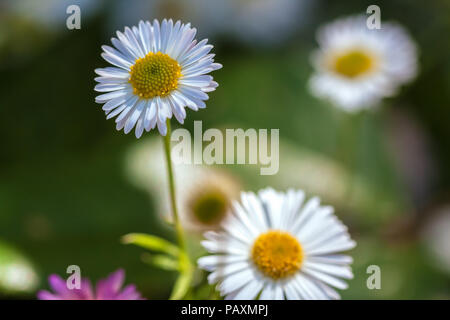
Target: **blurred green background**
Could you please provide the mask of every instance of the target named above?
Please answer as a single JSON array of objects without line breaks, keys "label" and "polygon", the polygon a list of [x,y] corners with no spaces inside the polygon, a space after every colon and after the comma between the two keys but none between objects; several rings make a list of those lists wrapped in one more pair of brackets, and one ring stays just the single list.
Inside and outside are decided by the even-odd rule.
[{"label": "blurred green background", "polygon": [[[125,169],[126,153],[138,143],[133,134],[126,135],[116,131],[113,120],[106,121],[100,105],[94,103],[94,69],[108,64],[100,58],[101,45],[109,43],[114,31],[144,19],[171,17],[192,22],[215,46],[216,60],[225,66],[213,75],[220,86],[210,97],[207,108],[198,112],[188,111],[185,127],[192,130],[194,120],[203,120],[203,128],[279,128],[282,148],[279,176],[259,176],[256,170],[242,166],[227,166],[227,170],[239,175],[246,191],[268,186],[276,188],[303,187],[309,195],[319,193],[324,202],[335,205],[337,214],[347,224],[358,245],[353,251],[355,278],[341,296],[348,299],[450,299],[450,230],[439,231],[432,227],[434,220],[450,214],[450,41],[450,4],[448,0],[330,1],[298,0],[301,4],[290,18],[286,17],[279,26],[270,19],[270,15],[282,15],[294,10],[266,13],[240,23],[224,14],[256,0],[232,0],[228,6],[218,1],[185,0],[173,1],[56,1],[0,0],[0,266],[13,263],[25,265],[36,279],[8,289],[0,284],[0,296],[9,299],[34,298],[37,288],[47,288],[46,278],[51,272],[64,275],[68,264],[80,265],[83,275],[95,280],[122,266],[127,272],[127,282],[135,283],[148,299],[167,298],[175,275],[146,265],[139,258],[144,250],[120,244],[120,236],[132,232],[146,232],[172,239],[173,234],[161,226],[152,196],[131,184]],[[316,47],[315,32],[319,26],[333,19],[353,14],[364,14],[370,4],[380,5],[382,21],[395,20],[407,28],[420,48],[420,73],[415,82],[403,89],[397,97],[386,100],[378,110],[354,115],[343,114],[330,105],[311,96],[305,86],[311,74],[310,53]],[[353,187],[351,194],[335,194],[333,176],[327,176],[329,166],[339,169]],[[70,3],[81,6],[81,30],[67,30],[65,9]],[[270,22],[277,35],[238,34],[233,26],[245,22],[265,29]],[[380,265],[382,273],[382,290],[368,290],[366,268],[372,264]],[[349,125],[357,135],[343,142],[339,139],[342,120]],[[310,187],[308,179],[322,179],[327,187]],[[158,138],[157,132],[150,132],[143,137]],[[348,157],[347,150],[357,150],[354,158]],[[309,165],[313,166],[316,174],[309,174]],[[289,6],[289,1],[280,1],[280,6]]]}]

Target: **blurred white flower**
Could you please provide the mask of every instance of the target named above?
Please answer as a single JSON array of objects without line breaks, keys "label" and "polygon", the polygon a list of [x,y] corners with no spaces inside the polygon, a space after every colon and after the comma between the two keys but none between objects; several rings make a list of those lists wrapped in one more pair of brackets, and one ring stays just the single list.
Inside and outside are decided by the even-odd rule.
[{"label": "blurred white flower", "polygon": [[442,270],[447,271],[450,275],[450,204],[433,213],[433,215],[429,222],[426,224],[422,232],[422,238],[424,242],[434,258],[435,265]]},{"label": "blurred white flower", "polygon": [[317,40],[319,44],[319,50],[315,51],[312,58],[316,72],[310,79],[311,92],[318,97],[328,99],[337,106],[347,111],[355,111],[365,108],[369,108],[379,103],[382,98],[394,96],[397,92],[400,86],[414,79],[417,73],[418,66],[416,45],[403,27],[393,23],[382,23],[382,29],[369,30],[366,25],[366,16],[356,16],[337,20],[319,29],[317,36]]},{"label": "blurred white flower", "polygon": [[[238,179],[225,171],[212,167],[197,165],[174,164],[174,173],[176,180],[177,204],[181,223],[189,231],[199,231],[217,229],[222,221],[226,218],[230,211],[231,200],[238,198],[241,187]],[[126,164],[128,176],[135,185],[148,191],[156,202],[158,211],[164,220],[171,221],[167,176],[163,149],[159,141],[150,139],[137,144],[128,154]]]},{"label": "blurred white flower", "polygon": [[195,110],[206,108],[205,100],[209,98],[208,93],[215,90],[218,85],[208,73],[221,68],[221,64],[214,62],[214,54],[209,54],[213,46],[207,43],[207,39],[197,42],[195,38],[196,30],[191,25],[164,19],[161,23],[155,19],[153,23],[140,21],[138,27],[125,27],[124,33],[117,31],[117,38],[110,39],[114,47],[102,46],[103,52],[101,56],[114,67],[101,68],[94,71],[100,76],[94,79],[99,83],[95,87],[95,91],[103,93],[95,98],[96,102],[102,104],[108,119],[116,117],[116,130],[123,130],[127,134],[134,129],[136,137],[140,138],[144,130],[149,131],[157,127],[161,135],[165,136],[167,132],[166,120],[175,116],[179,123],[183,123],[186,116],[186,107]]},{"label": "blurred white flower", "polygon": [[31,263],[20,253],[15,249],[4,243],[0,242],[0,292],[4,292],[10,294],[17,294],[30,293],[36,289],[38,282],[38,277]]},{"label": "blurred white flower", "polygon": [[353,248],[356,244],[350,237],[346,226],[334,215],[332,206],[321,206],[317,196],[305,202],[304,191],[292,189],[284,193],[267,188],[257,194],[242,192],[241,203],[235,202],[233,206],[233,213],[222,224],[223,232],[206,231],[202,244],[212,255],[203,257],[198,260],[198,266],[212,273],[208,276],[209,283],[219,283],[218,288],[226,299],[248,300],[258,298],[263,300],[334,299],[339,299],[339,294],[332,288],[345,289],[349,286],[341,279],[352,279],[353,275],[350,266],[353,258],[339,253]]},{"label": "blurred white flower", "polygon": [[257,46],[274,45],[279,44],[286,40],[302,26],[307,22],[312,4],[315,2],[308,0],[230,0],[222,2],[227,4],[225,15],[223,13],[218,17],[224,19],[222,23],[226,31],[244,41]]}]

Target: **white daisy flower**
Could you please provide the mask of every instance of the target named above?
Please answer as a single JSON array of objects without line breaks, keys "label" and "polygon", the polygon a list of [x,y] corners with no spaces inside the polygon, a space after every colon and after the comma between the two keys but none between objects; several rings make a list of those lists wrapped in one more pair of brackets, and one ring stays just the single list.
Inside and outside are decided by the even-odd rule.
[{"label": "white daisy flower", "polygon": [[415,44],[404,28],[396,24],[390,23],[382,23],[382,29],[369,30],[366,25],[366,16],[356,16],[335,21],[319,29],[317,37],[320,49],[313,54],[313,62],[316,72],[310,80],[310,86],[312,93],[318,97],[328,99],[336,105],[347,111],[354,111],[374,106],[383,98],[395,95],[400,85],[404,84],[416,77],[418,67],[417,62],[417,49]]},{"label": "white daisy flower", "polygon": [[96,102],[104,104],[103,109],[107,115],[107,119],[116,117],[116,130],[123,130],[127,135],[134,127],[137,139],[141,136],[144,130],[149,131],[157,126],[162,136],[167,134],[166,120],[174,115],[179,122],[183,123],[186,116],[185,106],[195,111],[206,107],[205,102],[208,98],[208,92],[213,91],[218,85],[208,73],[221,68],[220,64],[214,62],[214,54],[209,54],[213,46],[207,43],[207,39],[197,42],[194,38],[197,30],[189,24],[182,24],[179,20],[175,23],[171,20],[163,20],[161,24],[155,19],[153,23],[140,21],[138,27],[126,27],[124,33],[117,31],[117,38],[110,39],[115,48],[108,46],[102,46],[103,52],[102,57],[114,66],[95,70],[99,77],[94,79],[99,83],[94,89],[99,92],[106,92],[96,97]]},{"label": "white daisy flower", "polygon": [[355,243],[350,237],[345,226],[334,216],[332,207],[319,205],[319,199],[315,197],[303,204],[305,196],[303,191],[290,190],[286,193],[281,193],[269,188],[260,191],[258,195],[251,193],[242,193],[241,204],[235,202],[233,213],[222,225],[224,232],[216,232],[212,231],[205,233],[206,240],[201,243],[208,251],[215,254],[200,258],[198,263],[201,268],[213,272],[207,277],[210,283],[219,283],[218,290],[228,299],[339,299],[339,295],[332,287],[345,290],[348,284],[339,278],[350,279],[354,276],[349,266],[352,262],[352,258],[338,253],[353,248]]},{"label": "white daisy flower", "polygon": [[[196,233],[219,228],[220,223],[230,214],[232,201],[238,199],[241,189],[241,182],[228,171],[210,166],[174,163],[173,168],[176,179],[177,206],[180,220],[185,229]],[[133,147],[127,155],[126,162],[127,175],[133,184],[149,192],[156,203],[157,209],[163,219],[169,222],[172,218],[168,190],[168,183],[166,175],[166,166],[164,162],[164,152],[159,139],[146,139]],[[150,153],[152,157],[148,158]]]},{"label": "white daisy flower", "polygon": [[[180,219],[184,227],[190,231],[203,232],[209,230],[214,230],[219,228],[221,223],[231,214],[231,206],[233,200],[238,199],[241,188],[237,179],[225,171],[213,168],[199,167],[192,170],[178,170],[179,174],[178,184],[177,188],[178,192],[179,213]],[[163,207],[167,206],[167,201],[165,201],[159,204]],[[168,208],[161,212],[169,213]],[[167,216],[168,220],[173,217]],[[163,198],[161,199],[167,199],[167,196]]]}]

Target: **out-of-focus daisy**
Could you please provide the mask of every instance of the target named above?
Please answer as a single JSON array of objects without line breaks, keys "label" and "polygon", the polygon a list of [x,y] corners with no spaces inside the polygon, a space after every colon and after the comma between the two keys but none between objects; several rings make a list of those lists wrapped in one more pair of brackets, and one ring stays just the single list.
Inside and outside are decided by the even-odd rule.
[{"label": "out-of-focus daisy", "polygon": [[345,290],[348,284],[340,278],[351,279],[353,275],[350,266],[353,258],[337,253],[353,248],[355,243],[350,237],[345,226],[333,215],[333,208],[320,206],[319,198],[313,198],[304,203],[305,196],[303,191],[290,190],[286,193],[281,193],[269,188],[262,190],[256,195],[252,193],[242,193],[241,204],[235,202],[233,213],[222,225],[224,232],[216,232],[212,231],[205,233],[206,240],[201,243],[208,251],[215,254],[200,258],[198,263],[201,268],[213,272],[207,277],[210,283],[219,283],[218,290],[228,299],[339,299],[339,295],[332,287]]},{"label": "out-of-focus daisy", "polygon": [[382,29],[369,30],[366,25],[366,17],[358,16],[337,20],[319,29],[317,37],[319,48],[313,55],[313,62],[316,72],[310,80],[310,87],[313,94],[319,97],[328,99],[336,105],[347,111],[354,111],[375,106],[382,98],[394,96],[401,85],[410,81],[417,75],[417,49],[414,42],[403,27],[392,23],[382,23]]},{"label": "out-of-focus daisy", "polygon": [[[193,170],[179,170],[177,184],[180,219],[186,229],[196,231],[217,229],[222,221],[226,219],[231,212],[231,207],[232,201],[238,198],[240,190],[240,185],[235,177],[218,169],[204,167],[200,167]],[[162,211],[166,202],[161,202]],[[169,212],[167,207],[164,212]]]},{"label": "out-of-focus daisy", "polygon": [[95,70],[99,77],[95,78],[98,83],[94,90],[104,93],[96,97],[96,102],[102,104],[108,119],[116,117],[116,129],[129,133],[134,127],[137,139],[141,136],[144,130],[149,131],[157,126],[160,133],[165,136],[167,132],[166,120],[174,115],[179,122],[183,123],[186,116],[185,106],[195,111],[206,106],[204,101],[208,99],[208,92],[213,91],[218,85],[208,73],[223,67],[219,64],[214,62],[214,54],[209,54],[213,46],[208,44],[206,39],[198,42],[194,38],[197,30],[189,24],[183,24],[179,21],[163,20],[161,24],[155,19],[153,23],[141,21],[138,27],[126,27],[124,33],[117,31],[117,38],[111,39],[114,48],[109,46],[102,46],[103,52],[102,57],[114,66]]},{"label": "out-of-focus daisy", "polygon": [[125,277],[125,272],[121,269],[120,269],[109,275],[106,279],[99,280],[94,292],[91,283],[88,279],[82,279],[80,289],[70,289],[67,287],[66,280],[55,274],[49,275],[49,283],[53,293],[46,290],[42,290],[38,292],[38,298],[41,300],[142,300],[141,294],[136,289],[135,285],[128,285],[122,289]]},{"label": "out-of-focus daisy", "polygon": [[[241,188],[239,180],[226,171],[211,167],[196,165],[174,164],[174,174],[176,178],[177,202],[181,222],[186,229],[192,231],[198,231],[216,229],[219,225],[230,213],[232,200],[238,199]],[[164,219],[170,220],[170,206],[167,182],[165,175],[164,154],[159,141],[150,139],[138,144],[129,152],[126,162],[128,175],[134,184],[149,191],[156,201],[158,210]],[[151,154],[151,159],[147,156]]]},{"label": "out-of-focus daisy", "polygon": [[306,0],[230,0],[225,2],[225,14],[219,15],[219,18],[225,18],[222,22],[226,32],[231,32],[231,34],[244,41],[257,46],[263,46],[280,44],[295,32],[303,24],[307,21],[310,8],[314,3],[314,1]]}]

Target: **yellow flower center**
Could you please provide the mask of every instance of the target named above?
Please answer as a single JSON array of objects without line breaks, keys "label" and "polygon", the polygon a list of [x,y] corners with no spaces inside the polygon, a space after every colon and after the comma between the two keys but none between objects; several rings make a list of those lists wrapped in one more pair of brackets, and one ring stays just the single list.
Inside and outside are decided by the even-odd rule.
[{"label": "yellow flower center", "polygon": [[364,74],[372,70],[374,66],[374,60],[372,56],[363,51],[359,50],[354,50],[337,56],[334,60],[334,70],[341,75],[351,78],[354,78]]},{"label": "yellow flower center", "polygon": [[255,241],[252,248],[251,254],[253,262],[262,273],[274,279],[284,278],[292,275],[300,269],[303,259],[303,250],[298,240],[289,233],[276,230],[272,230],[260,235]]},{"label": "yellow flower center", "polygon": [[166,96],[173,90],[177,88],[178,80],[181,75],[181,67],[178,62],[167,55],[160,52],[155,53],[150,52],[143,58],[137,59],[131,69],[129,82],[130,82],[133,88],[133,92],[140,97],[146,99],[152,98],[158,96]]},{"label": "yellow flower center", "polygon": [[211,188],[197,194],[195,198],[190,201],[190,208],[193,215],[195,219],[204,224],[211,225],[217,223],[223,219],[227,212],[230,206],[230,202],[228,198],[222,191],[217,188]]}]

